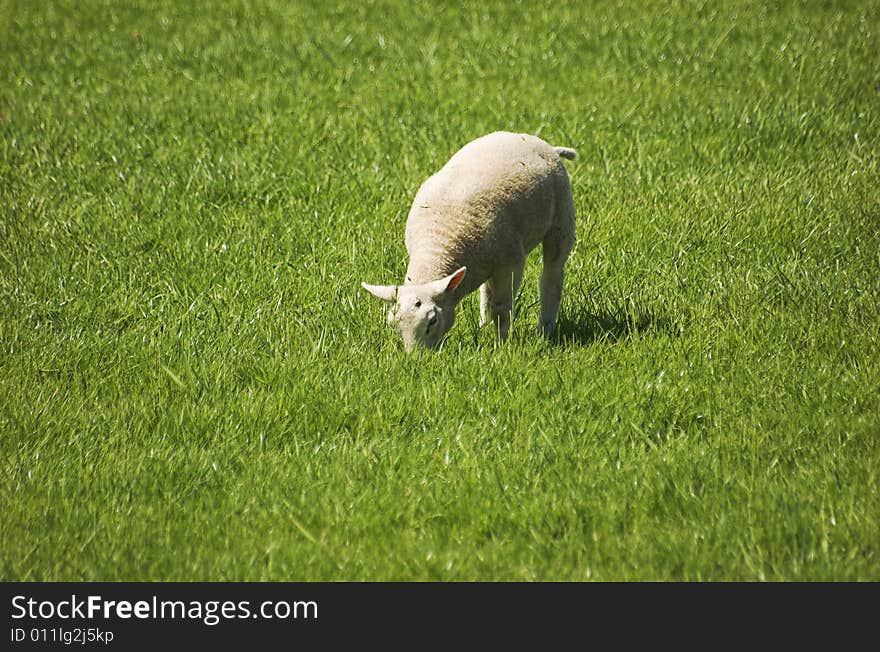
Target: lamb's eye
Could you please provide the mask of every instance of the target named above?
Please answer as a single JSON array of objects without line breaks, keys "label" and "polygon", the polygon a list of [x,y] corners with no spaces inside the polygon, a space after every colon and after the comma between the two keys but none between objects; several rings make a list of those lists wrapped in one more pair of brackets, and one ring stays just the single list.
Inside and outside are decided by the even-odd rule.
[{"label": "lamb's eye", "polygon": [[417,300],[415,303],[415,307],[418,308],[420,308],[422,304],[420,300]]}]

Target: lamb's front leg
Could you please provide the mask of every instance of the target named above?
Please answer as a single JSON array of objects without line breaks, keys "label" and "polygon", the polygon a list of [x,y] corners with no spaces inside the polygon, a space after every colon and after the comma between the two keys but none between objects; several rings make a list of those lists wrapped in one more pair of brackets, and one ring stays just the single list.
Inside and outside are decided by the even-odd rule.
[{"label": "lamb's front leg", "polygon": [[524,265],[498,270],[480,287],[481,327],[491,320],[494,324],[496,334],[502,342],[508,337],[514,300],[522,278]]},{"label": "lamb's front leg", "polygon": [[492,292],[490,285],[490,280],[488,280],[480,286],[480,320],[479,324],[482,329],[491,319],[491,314]]}]

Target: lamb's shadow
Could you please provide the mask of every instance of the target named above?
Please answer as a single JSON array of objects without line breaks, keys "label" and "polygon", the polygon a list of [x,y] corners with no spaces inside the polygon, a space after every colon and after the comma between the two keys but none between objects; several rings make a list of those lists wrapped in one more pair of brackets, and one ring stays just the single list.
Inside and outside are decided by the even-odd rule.
[{"label": "lamb's shadow", "polygon": [[600,341],[614,342],[637,335],[661,335],[677,337],[681,335],[681,327],[666,317],[649,312],[634,314],[607,311],[599,313],[581,313],[573,315],[561,314],[557,323],[557,329],[552,341],[556,345],[563,346],[570,345],[585,346]]}]

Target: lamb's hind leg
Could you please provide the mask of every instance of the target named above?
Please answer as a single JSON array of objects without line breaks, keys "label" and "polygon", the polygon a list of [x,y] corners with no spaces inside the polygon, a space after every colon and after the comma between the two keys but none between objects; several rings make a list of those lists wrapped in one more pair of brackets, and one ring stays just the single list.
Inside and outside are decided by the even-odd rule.
[{"label": "lamb's hind leg", "polygon": [[491,320],[494,324],[496,334],[502,342],[508,338],[513,303],[521,281],[524,267],[524,263],[518,266],[510,268],[504,268],[497,271],[480,287],[481,327]]},{"label": "lamb's hind leg", "polygon": [[540,283],[541,305],[541,312],[538,331],[546,337],[551,337],[555,332],[558,313],[560,306],[563,286],[564,268],[568,257],[575,243],[575,210],[567,175],[563,177],[564,183],[559,195],[562,199],[557,205],[556,226],[550,230],[542,242],[543,270]]},{"label": "lamb's hind leg", "polygon": [[540,282],[540,297],[541,303],[540,320],[538,326],[539,333],[548,338],[555,334],[558,312],[560,307],[564,276],[564,267],[573,244],[568,239],[559,237],[559,233],[554,233],[547,236],[543,243],[543,269]]}]

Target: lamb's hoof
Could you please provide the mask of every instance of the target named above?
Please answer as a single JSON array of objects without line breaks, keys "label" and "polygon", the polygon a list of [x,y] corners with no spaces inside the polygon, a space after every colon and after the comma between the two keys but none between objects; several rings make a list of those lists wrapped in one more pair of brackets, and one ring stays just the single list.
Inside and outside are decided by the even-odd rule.
[{"label": "lamb's hoof", "polygon": [[555,333],[556,329],[556,322],[546,322],[538,325],[537,330],[538,334],[548,339],[552,338]]}]

